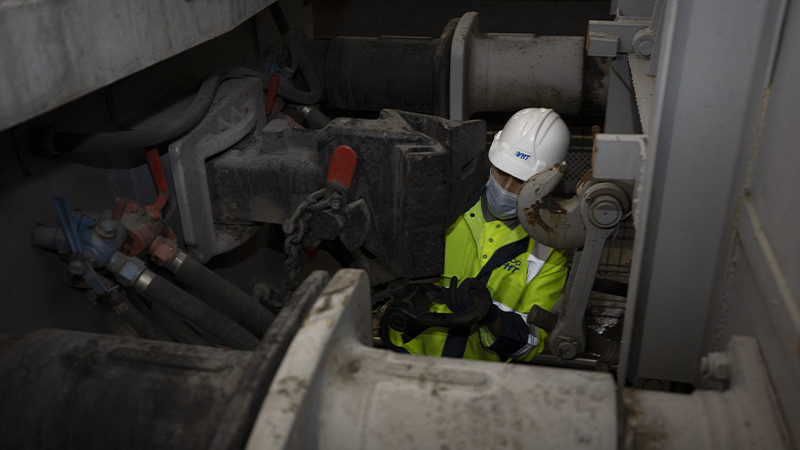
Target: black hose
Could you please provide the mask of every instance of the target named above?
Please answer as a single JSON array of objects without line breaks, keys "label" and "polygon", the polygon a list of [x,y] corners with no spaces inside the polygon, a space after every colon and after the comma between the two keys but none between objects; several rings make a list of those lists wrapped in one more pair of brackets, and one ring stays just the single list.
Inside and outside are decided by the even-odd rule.
[{"label": "black hose", "polygon": [[289,105],[290,110],[301,115],[303,119],[307,122],[308,128],[313,129],[322,129],[330,123],[330,119],[318,109],[307,105]]},{"label": "black hose", "polygon": [[197,345],[210,345],[189,326],[183,322],[181,318],[171,310],[165,306],[159,303],[153,302],[151,306],[152,313],[155,315],[159,322],[169,333],[177,341],[183,343]]},{"label": "black hose", "polygon": [[[184,134],[199,123],[205,116],[212,104],[219,86],[225,80],[236,78],[257,78],[261,80],[263,89],[268,89],[269,79],[264,73],[241,67],[227,67],[215,71],[203,82],[188,108],[172,117],[152,126],[128,130],[94,133],[55,132],[39,130],[33,131],[29,137],[30,144],[44,153],[59,154],[67,153],[79,156],[85,155],[128,152],[133,160],[143,160],[142,149],[164,143]],[[278,89],[278,95],[293,103],[308,104],[316,103],[321,99],[322,88],[307,57],[298,46],[295,52],[299,71],[309,88],[307,92],[294,87],[291,76],[286,75],[282,77]]]},{"label": "black hose", "polygon": [[147,318],[136,309],[131,302],[125,300],[121,307],[115,308],[115,310],[121,319],[135,331],[140,336],[145,339],[165,341],[163,340],[169,340],[164,334],[160,332],[149,322]]},{"label": "black hose", "polygon": [[255,77],[261,78],[263,83],[265,79],[260,73],[242,67],[226,67],[215,71],[204,81],[188,108],[171,118],[160,122],[156,125],[142,128],[128,130],[96,133],[54,132],[47,143],[49,153],[70,153],[79,154],[130,151],[140,152],[144,148],[165,142],[183,134],[202,120],[212,104],[219,86],[223,81],[233,78]]},{"label": "black hose", "polygon": [[258,346],[259,340],[233,321],[196,298],[160,276],[153,274],[151,281],[142,289],[136,289],[139,293],[151,300],[162,304],[168,308],[204,329],[224,343],[233,348],[251,350]]},{"label": "black hose", "polygon": [[173,271],[177,278],[183,282],[199,289],[214,298],[229,316],[235,320],[249,324],[259,333],[264,332],[275,317],[271,312],[259,304],[256,299],[248,295],[232,284],[193,258],[187,255],[185,260]]},{"label": "black hose", "polygon": [[278,2],[274,2],[268,7],[272,15],[276,25],[282,35],[289,31],[290,28],[287,20]]},{"label": "black hose", "polygon": [[284,39],[287,47],[294,46],[293,57],[293,65],[297,64],[297,69],[308,87],[308,91],[301,90],[294,86],[292,78],[293,74],[283,71],[278,89],[277,95],[283,98],[290,103],[294,103],[306,105],[314,104],[319,102],[322,96],[322,86],[314,71],[310,61],[297,43],[291,44],[289,35]]}]

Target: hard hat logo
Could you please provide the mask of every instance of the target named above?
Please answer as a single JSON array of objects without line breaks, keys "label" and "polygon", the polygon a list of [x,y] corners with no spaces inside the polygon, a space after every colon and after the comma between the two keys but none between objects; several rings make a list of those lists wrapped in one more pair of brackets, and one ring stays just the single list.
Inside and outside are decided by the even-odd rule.
[{"label": "hard hat logo", "polygon": [[496,134],[489,151],[489,159],[494,166],[518,179],[525,181],[535,174],[551,166],[561,162],[566,158],[570,138],[569,131],[566,125],[556,112],[547,108],[527,108],[516,113],[511,117],[502,130]]},{"label": "hard hat logo", "polygon": [[531,156],[530,154],[522,153],[524,152],[517,151],[515,155],[517,157],[523,160],[528,160]]}]

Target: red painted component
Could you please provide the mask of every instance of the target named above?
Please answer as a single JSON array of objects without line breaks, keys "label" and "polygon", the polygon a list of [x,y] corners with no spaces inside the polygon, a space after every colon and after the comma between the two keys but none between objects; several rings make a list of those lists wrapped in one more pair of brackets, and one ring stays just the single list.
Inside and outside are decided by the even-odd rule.
[{"label": "red painted component", "polygon": [[158,149],[155,147],[151,147],[146,151],[146,155],[149,166],[158,191],[158,196],[153,206],[155,210],[160,211],[166,203],[168,198],[168,189],[159,156]]},{"label": "red painted component", "polygon": [[[157,258],[166,258],[165,254],[166,248],[162,247],[153,247],[155,241],[162,240],[175,241],[175,235],[161,218],[160,211],[153,205],[140,206],[134,200],[118,199],[113,218],[124,226],[126,230],[126,240],[121,250],[125,255],[134,256],[141,254],[146,249],[152,250],[157,249],[160,254]],[[177,244],[171,244],[177,249]]]},{"label": "red painted component", "polygon": [[280,81],[280,75],[276,73],[272,73],[270,76],[270,81],[268,91],[268,95],[265,104],[266,113],[271,114],[272,112]]},{"label": "red painted component", "polygon": [[167,264],[173,260],[177,255],[179,251],[176,240],[175,241],[174,234],[172,238],[161,236],[156,237],[148,248],[151,261],[160,266]]},{"label": "red painted component", "polygon": [[345,145],[341,145],[334,149],[330,159],[329,168],[327,179],[328,182],[337,182],[349,188],[351,184],[357,161],[357,156],[353,149]]}]

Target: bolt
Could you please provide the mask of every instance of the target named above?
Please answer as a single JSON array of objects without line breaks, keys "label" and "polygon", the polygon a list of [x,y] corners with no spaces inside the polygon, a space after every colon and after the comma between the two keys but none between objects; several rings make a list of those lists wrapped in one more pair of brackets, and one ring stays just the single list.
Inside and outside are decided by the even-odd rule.
[{"label": "bolt", "polygon": [[574,343],[565,340],[561,340],[558,344],[557,348],[559,356],[564,359],[574,359],[577,355],[577,349]]},{"label": "bolt", "polygon": [[337,195],[331,197],[329,201],[330,203],[330,208],[335,211],[338,211],[341,207],[343,202],[341,198]]},{"label": "bolt", "polygon": [[613,197],[607,195],[603,195],[592,201],[590,208],[590,221],[596,226],[602,228],[607,228],[612,226],[619,222],[622,217],[621,207],[618,201]]},{"label": "bolt", "polygon": [[632,47],[636,55],[640,57],[651,57],[654,47],[654,34],[652,30],[648,28],[645,28],[634,34],[633,38]]},{"label": "bolt", "polygon": [[85,262],[79,259],[73,259],[69,264],[68,269],[71,275],[82,276],[86,269],[85,266]]},{"label": "bolt", "polygon": [[727,381],[730,377],[731,368],[730,367],[730,359],[727,353],[721,352],[712,352],[707,355],[702,357],[700,366],[702,377],[709,379],[723,381]]},{"label": "bolt", "polygon": [[266,305],[272,293],[271,289],[267,283],[262,282],[256,284],[253,289],[253,294],[258,300],[262,305]]},{"label": "bolt", "polygon": [[98,237],[105,239],[111,239],[117,236],[117,224],[115,220],[109,219],[102,220],[96,225],[94,230]]}]

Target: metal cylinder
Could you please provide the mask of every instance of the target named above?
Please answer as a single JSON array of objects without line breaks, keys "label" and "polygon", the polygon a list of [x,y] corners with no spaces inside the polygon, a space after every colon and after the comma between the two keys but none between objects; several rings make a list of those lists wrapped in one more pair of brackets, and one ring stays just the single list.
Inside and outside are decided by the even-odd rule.
[{"label": "metal cylinder", "polygon": [[44,330],[29,335],[4,347],[0,361],[0,398],[4,399],[0,415],[0,448],[195,448],[205,446],[213,437],[244,370],[249,352],[56,330]]},{"label": "metal cylinder", "polygon": [[483,33],[477,30],[477,13],[471,12],[448,23],[440,37],[385,37],[375,38],[339,37],[329,41],[310,41],[305,44],[317,70],[324,79],[325,107],[342,110],[376,111],[385,107],[437,115],[459,120],[468,119],[474,112],[512,112],[530,106],[548,106],[563,114],[572,114],[602,111],[605,97],[603,79],[607,74],[598,63],[584,57],[584,36],[539,36],[531,34]]},{"label": "metal cylinder", "polygon": [[383,37],[377,38],[339,37],[332,40],[327,48],[324,75],[326,107],[334,109],[349,110],[379,110],[386,107],[444,116],[447,112],[447,84],[448,52],[450,35],[445,34],[442,38],[417,38]]}]

